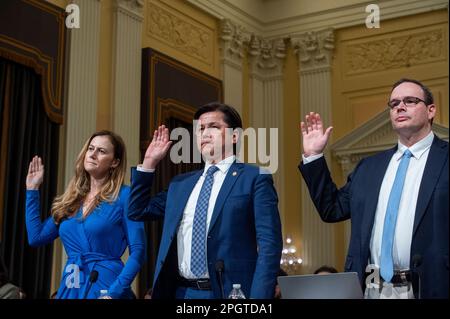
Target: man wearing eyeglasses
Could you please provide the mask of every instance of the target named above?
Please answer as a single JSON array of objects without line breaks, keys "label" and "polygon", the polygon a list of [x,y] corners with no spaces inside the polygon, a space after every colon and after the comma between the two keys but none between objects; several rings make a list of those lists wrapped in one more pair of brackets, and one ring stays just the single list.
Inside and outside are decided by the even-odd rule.
[{"label": "man wearing eyeglasses", "polygon": [[[428,88],[416,80],[402,79],[393,85],[388,104],[392,126],[398,137],[398,144],[393,148],[361,160],[354,171],[349,175],[346,185],[338,189],[332,180],[323,153],[333,127],[329,127],[324,131],[319,113],[309,113],[301,124],[303,147],[303,160],[299,167],[320,216],[326,222],[336,222],[352,218],[351,238],[344,271],[358,272],[362,285],[366,287],[365,298],[449,298],[449,266],[448,262],[449,238],[448,143],[438,138],[432,131],[432,124],[436,111],[432,94]],[[369,275],[368,269],[375,269],[374,273]]]}]

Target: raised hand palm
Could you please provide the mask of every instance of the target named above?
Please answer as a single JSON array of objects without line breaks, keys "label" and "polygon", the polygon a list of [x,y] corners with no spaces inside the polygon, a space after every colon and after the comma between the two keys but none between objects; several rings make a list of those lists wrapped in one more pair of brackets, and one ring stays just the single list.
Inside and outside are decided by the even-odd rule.
[{"label": "raised hand palm", "polygon": [[162,141],[158,141],[152,140],[147,149],[144,156],[146,159],[161,160],[165,155],[166,144]]},{"label": "raised hand palm", "polygon": [[172,143],[169,138],[169,132],[167,128],[163,125],[159,126],[157,130],[155,130],[152,140],[147,149],[144,156],[144,166],[154,168],[161,159],[165,157]]},{"label": "raised hand palm", "polygon": [[326,144],[328,139],[324,133],[323,134],[323,130],[313,130],[303,135],[303,147],[305,151],[305,154],[308,150],[308,153],[320,153],[324,148]]},{"label": "raised hand palm", "polygon": [[304,152],[305,156],[313,155],[322,153],[328,141],[332,128],[333,127],[328,127],[324,133],[322,121],[319,114],[311,112],[310,114],[305,116],[305,122],[301,122],[302,139],[303,147]]},{"label": "raised hand palm", "polygon": [[29,165],[29,168],[28,173],[26,179],[26,185],[27,189],[37,189],[42,184],[44,175],[44,166],[42,163],[42,159],[35,155]]}]

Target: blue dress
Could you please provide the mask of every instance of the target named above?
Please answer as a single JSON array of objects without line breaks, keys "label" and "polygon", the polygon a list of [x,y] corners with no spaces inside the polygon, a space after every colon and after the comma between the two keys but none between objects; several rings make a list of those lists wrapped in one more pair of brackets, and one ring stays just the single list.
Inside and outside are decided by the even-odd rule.
[{"label": "blue dress", "polygon": [[[26,190],[26,223],[29,244],[34,247],[50,243],[59,236],[65,248],[68,258],[57,294],[56,299],[97,299],[101,290],[108,290],[108,295],[114,298],[133,298],[134,296],[130,286],[145,260],[145,249],[146,243],[144,226],[143,222],[135,222],[128,219],[127,214],[130,187],[122,186],[117,200],[111,203],[103,202],[86,218],[82,220],[82,206],[75,215],[62,221],[58,227],[54,222],[53,217],[48,218],[42,223],[40,216],[40,204],[39,191],[33,190]],[[128,246],[129,256],[125,266],[121,260],[121,257]],[[90,275],[93,270],[99,272],[96,282],[90,283]]]}]

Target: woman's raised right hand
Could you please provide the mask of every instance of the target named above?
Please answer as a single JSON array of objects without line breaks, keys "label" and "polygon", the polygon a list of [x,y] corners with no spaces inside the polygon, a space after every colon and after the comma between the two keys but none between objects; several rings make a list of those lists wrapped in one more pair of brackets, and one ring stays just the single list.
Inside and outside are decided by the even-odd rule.
[{"label": "woman's raised right hand", "polygon": [[43,181],[44,173],[44,166],[42,163],[42,159],[35,155],[29,165],[29,168],[28,173],[26,179],[26,189],[29,190],[38,190]]}]

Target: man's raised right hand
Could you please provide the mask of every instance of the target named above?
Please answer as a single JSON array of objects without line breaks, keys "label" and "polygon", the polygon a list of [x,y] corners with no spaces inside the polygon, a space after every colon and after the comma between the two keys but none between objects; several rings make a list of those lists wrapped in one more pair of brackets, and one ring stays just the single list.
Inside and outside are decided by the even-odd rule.
[{"label": "man's raised right hand", "polygon": [[305,116],[305,122],[301,122],[302,141],[304,157],[308,157],[314,155],[321,154],[325,148],[332,130],[333,129],[331,126],[327,128],[325,132],[323,132],[323,124],[319,114],[312,112]]},{"label": "man's raised right hand", "polygon": [[169,138],[169,130],[164,125],[160,125],[154,132],[153,138],[146,151],[143,162],[142,167],[146,169],[155,169],[156,165],[165,157],[172,143]]}]

